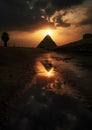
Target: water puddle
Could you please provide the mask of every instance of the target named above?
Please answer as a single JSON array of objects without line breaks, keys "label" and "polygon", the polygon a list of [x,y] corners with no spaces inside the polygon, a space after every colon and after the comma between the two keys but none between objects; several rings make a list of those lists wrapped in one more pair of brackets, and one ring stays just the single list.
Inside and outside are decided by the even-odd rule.
[{"label": "water puddle", "polygon": [[20,130],[30,130],[28,129],[35,130],[62,130],[68,130],[73,129],[71,130],[79,129],[83,129],[87,130],[88,126],[88,124],[91,128],[91,124],[92,114],[86,108],[86,107],[82,102],[83,97],[82,96],[80,92],[76,89],[76,82],[75,78],[80,77],[81,77],[83,73],[75,66],[74,65],[71,61],[73,57],[72,57],[65,55],[61,55],[54,53],[47,53],[49,54],[44,54],[37,58],[34,66],[35,72],[35,74],[32,80],[29,80],[29,81],[26,85],[23,92],[22,92],[13,104],[13,108],[11,108],[12,110],[8,125],[6,125],[8,129],[9,128]]}]

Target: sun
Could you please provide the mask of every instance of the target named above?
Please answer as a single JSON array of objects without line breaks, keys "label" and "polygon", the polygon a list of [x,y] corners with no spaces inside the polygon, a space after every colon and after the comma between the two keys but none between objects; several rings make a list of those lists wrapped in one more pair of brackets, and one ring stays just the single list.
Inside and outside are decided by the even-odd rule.
[{"label": "sun", "polygon": [[48,29],[47,31],[46,29],[46,34],[49,35],[53,34],[52,33],[52,30]]}]

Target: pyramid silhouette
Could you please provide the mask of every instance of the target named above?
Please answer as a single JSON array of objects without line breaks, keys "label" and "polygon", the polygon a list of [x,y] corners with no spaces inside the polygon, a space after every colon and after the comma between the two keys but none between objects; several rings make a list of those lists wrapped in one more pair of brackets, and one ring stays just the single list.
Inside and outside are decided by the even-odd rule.
[{"label": "pyramid silhouette", "polygon": [[37,48],[41,48],[49,50],[56,48],[57,46],[55,42],[53,40],[49,35],[46,35],[44,39],[41,41],[37,47]]}]

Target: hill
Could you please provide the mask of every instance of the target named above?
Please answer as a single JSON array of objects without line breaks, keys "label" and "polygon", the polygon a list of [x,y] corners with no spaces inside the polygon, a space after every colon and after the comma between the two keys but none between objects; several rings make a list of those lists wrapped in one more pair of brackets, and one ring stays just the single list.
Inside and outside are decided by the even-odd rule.
[{"label": "hill", "polygon": [[58,47],[54,50],[61,52],[92,52],[92,38],[86,38],[88,39],[84,39],[74,42],[64,45]]}]

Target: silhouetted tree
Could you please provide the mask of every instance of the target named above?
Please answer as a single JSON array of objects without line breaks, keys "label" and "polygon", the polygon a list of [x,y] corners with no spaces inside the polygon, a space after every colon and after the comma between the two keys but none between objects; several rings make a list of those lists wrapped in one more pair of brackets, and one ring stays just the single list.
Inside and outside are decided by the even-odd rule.
[{"label": "silhouetted tree", "polygon": [[7,47],[7,43],[9,39],[9,34],[7,32],[3,32],[1,38],[2,39],[4,43],[4,47]]}]

